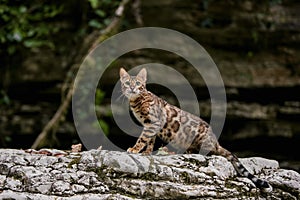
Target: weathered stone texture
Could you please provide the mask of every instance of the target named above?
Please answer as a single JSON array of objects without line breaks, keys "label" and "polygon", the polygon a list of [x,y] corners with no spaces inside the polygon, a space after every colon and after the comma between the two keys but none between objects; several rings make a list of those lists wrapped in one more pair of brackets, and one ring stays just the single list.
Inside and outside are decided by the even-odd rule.
[{"label": "weathered stone texture", "polygon": [[0,198],[25,199],[109,199],[186,199],[191,198],[224,199],[296,199],[300,197],[300,175],[295,171],[280,169],[277,161],[260,158],[246,158],[240,160],[248,169],[258,177],[268,180],[273,187],[273,193],[266,193],[253,188],[253,184],[247,178],[237,177],[236,173],[230,163],[224,158],[217,156],[208,157],[194,154],[159,156],[145,156],[120,152],[102,150],[92,150],[79,153],[71,153],[62,157],[58,157],[26,153],[22,150],[0,149]]}]

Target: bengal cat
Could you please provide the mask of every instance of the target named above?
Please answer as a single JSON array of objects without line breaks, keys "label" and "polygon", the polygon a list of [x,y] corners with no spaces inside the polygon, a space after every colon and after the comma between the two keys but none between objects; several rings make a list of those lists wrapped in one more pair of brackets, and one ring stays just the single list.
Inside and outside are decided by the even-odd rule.
[{"label": "bengal cat", "polygon": [[150,154],[152,153],[156,137],[157,136],[167,143],[169,143],[176,148],[181,149],[186,149],[187,153],[209,152],[209,154],[220,155],[230,161],[239,175],[249,178],[257,187],[266,191],[272,191],[272,187],[265,181],[257,178],[248,171],[241,163],[235,155],[221,146],[218,142],[209,124],[197,116],[182,110],[175,106],[169,104],[164,100],[160,98],[146,89],[147,72],[144,67],[136,76],[130,76],[122,67],[120,70],[120,77],[122,92],[129,100],[131,109],[135,117],[144,126],[143,130],[134,147],[128,148],[127,152],[132,153],[138,153],[142,152],[146,154]]}]

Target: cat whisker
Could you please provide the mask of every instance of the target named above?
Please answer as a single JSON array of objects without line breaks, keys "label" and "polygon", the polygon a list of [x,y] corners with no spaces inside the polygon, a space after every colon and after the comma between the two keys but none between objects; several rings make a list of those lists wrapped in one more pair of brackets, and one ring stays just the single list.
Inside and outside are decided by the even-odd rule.
[{"label": "cat whisker", "polygon": [[125,95],[121,93],[115,101],[119,101],[121,98],[125,96]]},{"label": "cat whisker", "polygon": [[120,94],[116,100],[116,102],[120,101],[122,98],[122,103],[120,104],[124,104],[124,103],[126,99],[126,95],[121,91],[119,91]]},{"label": "cat whisker", "polygon": [[127,97],[123,94],[121,94],[116,100],[116,102],[119,102],[122,98],[122,104],[124,104],[124,102],[126,98]]},{"label": "cat whisker", "polygon": [[123,99],[122,97],[122,103],[123,105],[126,99],[126,96],[124,95],[122,95]]}]

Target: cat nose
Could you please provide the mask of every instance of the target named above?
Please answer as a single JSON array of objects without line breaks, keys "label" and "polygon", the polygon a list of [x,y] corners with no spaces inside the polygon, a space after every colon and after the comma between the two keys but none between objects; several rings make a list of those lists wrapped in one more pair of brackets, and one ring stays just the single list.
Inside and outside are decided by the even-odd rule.
[{"label": "cat nose", "polygon": [[130,87],[132,93],[133,91],[134,93],[134,87]]}]

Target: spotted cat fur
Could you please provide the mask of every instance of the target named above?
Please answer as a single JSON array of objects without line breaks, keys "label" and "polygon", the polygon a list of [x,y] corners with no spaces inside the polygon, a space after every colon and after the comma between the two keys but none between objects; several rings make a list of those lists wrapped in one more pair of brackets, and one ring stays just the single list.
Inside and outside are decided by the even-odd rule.
[{"label": "spotted cat fur", "polygon": [[122,92],[129,100],[131,109],[135,117],[144,127],[142,132],[135,145],[127,150],[130,153],[139,153],[150,154],[152,153],[156,137],[161,138],[164,142],[169,143],[177,149],[184,149],[188,153],[195,153],[204,152],[216,155],[221,155],[231,162],[233,166],[239,175],[249,178],[254,183],[256,187],[264,190],[265,191],[272,191],[271,185],[266,181],[260,179],[251,174],[241,163],[235,155],[220,145],[209,124],[207,123],[199,117],[194,115],[168,103],[146,89],[147,72],[144,67],[136,76],[130,76],[123,67],[120,70],[120,77]]}]

